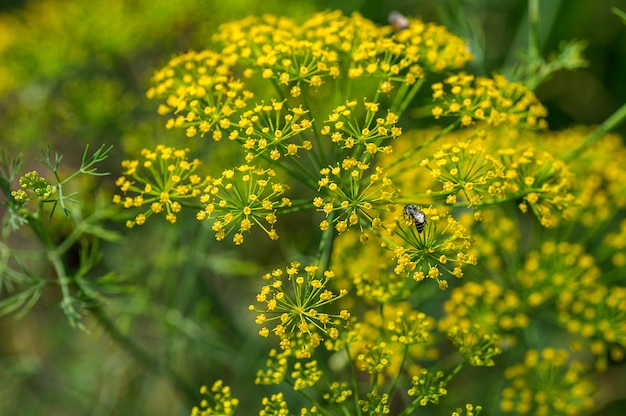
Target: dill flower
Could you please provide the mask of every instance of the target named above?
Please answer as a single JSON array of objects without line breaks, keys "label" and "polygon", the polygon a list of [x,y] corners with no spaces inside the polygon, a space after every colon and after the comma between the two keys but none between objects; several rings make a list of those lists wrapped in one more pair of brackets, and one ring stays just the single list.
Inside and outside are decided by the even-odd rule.
[{"label": "dill flower", "polygon": [[329,403],[341,404],[353,396],[353,392],[348,386],[348,382],[332,382],[329,386],[329,391],[323,394],[323,398]]},{"label": "dill flower", "polygon": [[[472,207],[478,205],[485,196],[490,194],[490,190],[493,185],[494,180],[501,180],[498,175],[502,169],[496,169],[486,154],[486,149],[479,143],[467,141],[454,143],[444,143],[434,155],[432,159],[425,160],[420,164],[429,170],[431,176],[441,183],[442,187],[440,191],[430,194],[435,197],[440,195],[447,196],[446,204],[457,205],[457,194],[461,194],[467,206]],[[504,195],[496,193],[495,197],[503,197]]]},{"label": "dill flower", "polygon": [[277,240],[279,236],[274,227],[277,221],[276,211],[281,208],[290,206],[292,201],[284,196],[287,186],[274,180],[276,173],[271,169],[264,169],[254,166],[244,164],[234,169],[226,169],[220,177],[211,179],[199,197],[201,203],[205,204],[205,208],[197,214],[197,220],[213,220],[212,228],[218,241],[222,240],[228,235],[234,232],[233,242],[237,245],[242,244],[244,240],[243,233],[250,231],[253,226],[258,226],[273,240]]},{"label": "dill flower", "polygon": [[482,406],[476,405],[477,406],[467,403],[469,404],[466,404],[464,409],[460,408],[458,408],[450,415],[453,416],[474,416],[479,414],[482,410]]},{"label": "dill flower", "polygon": [[590,411],[594,405],[593,398],[594,388],[590,380],[585,377],[587,370],[583,364],[576,361],[570,361],[568,351],[546,348],[540,351],[531,350],[526,353],[523,363],[508,368],[505,372],[505,377],[509,380],[510,386],[502,390],[502,399],[500,403],[500,409],[504,412],[508,413],[542,415],[551,414],[584,414]]},{"label": "dill flower", "polygon": [[369,158],[378,152],[387,153],[391,152],[390,146],[380,146],[387,139],[392,139],[400,136],[403,130],[395,125],[400,117],[389,110],[385,116],[379,114],[380,103],[365,100],[363,105],[365,114],[363,116],[363,110],[358,104],[357,100],[350,100],[332,110],[321,131],[322,135],[329,136],[332,142],[344,149],[352,149],[359,154],[367,154]]},{"label": "dill flower", "polygon": [[262,408],[259,412],[259,416],[289,416],[289,409],[286,401],[284,397],[283,393],[277,393],[267,397],[263,397],[261,401]]},{"label": "dill flower", "polygon": [[210,389],[205,386],[201,386],[200,393],[206,398],[202,400],[199,406],[194,406],[191,412],[191,416],[199,416],[220,415],[222,416],[233,415],[239,403],[238,399],[232,397],[230,387],[224,385],[222,380],[218,380],[213,383]]},{"label": "dill flower", "polygon": [[485,280],[481,282],[467,282],[461,286],[453,289],[448,300],[443,304],[446,315],[438,321],[438,328],[445,333],[455,328],[462,330],[472,330],[478,326],[486,333],[498,334],[501,339],[505,333],[509,333],[515,329],[528,327],[529,318],[524,311],[525,307],[515,290],[508,289],[490,280]]},{"label": "dill flower", "polygon": [[469,264],[476,264],[476,257],[468,252],[471,246],[471,239],[465,227],[444,211],[430,207],[423,210],[428,220],[423,233],[418,233],[409,221],[405,220],[407,228],[399,224],[401,220],[397,217],[388,229],[404,240],[403,245],[395,244],[388,246],[394,253],[396,264],[394,270],[395,274],[410,273],[417,282],[427,278],[435,280],[442,291],[448,287],[447,281],[442,278],[444,271],[453,276],[459,278],[463,277],[463,268]]},{"label": "dill flower", "polygon": [[535,309],[543,305],[557,302],[562,305],[568,305],[578,293],[586,291],[593,287],[601,276],[601,272],[592,256],[586,253],[583,246],[566,242],[557,243],[548,241],[541,245],[540,250],[531,252],[527,255],[522,268],[515,276],[515,282],[520,288],[520,295],[528,307]]},{"label": "dill flower", "polygon": [[[519,209],[523,212],[530,210],[540,219],[542,226],[551,227],[558,225],[562,216],[567,215],[568,209],[575,204],[575,197],[573,193],[572,175],[565,163],[557,159],[549,152],[538,148],[531,144],[519,144],[508,147],[506,142],[497,144],[498,135],[493,134],[485,141],[477,144],[476,140],[453,143],[444,143],[434,154],[432,159],[426,159],[421,163],[441,185],[441,189],[431,192],[432,197],[446,197],[446,203],[452,205],[464,205],[477,208],[483,203],[490,203],[494,201],[515,200],[519,201]],[[485,144],[494,149],[490,151],[486,150]]]},{"label": "dill flower", "polygon": [[281,351],[277,351],[276,349],[272,349],[269,354],[269,357],[266,362],[266,370],[261,369],[256,372],[255,384],[268,385],[277,385],[283,382],[287,377],[289,367],[288,358],[291,354],[291,350]]},{"label": "dill flower", "polygon": [[565,163],[557,159],[549,151],[541,151],[531,146],[518,147],[497,150],[497,162],[504,170],[504,178],[493,185],[496,189],[499,185],[505,193],[516,197],[523,197],[523,202],[520,203],[519,208],[524,213],[529,206],[544,227],[554,227],[560,223],[560,214],[565,212],[568,207],[574,203],[575,198],[571,191],[572,185],[570,171]]},{"label": "dill flower", "polygon": [[365,312],[361,321],[355,323],[352,332],[353,339],[350,345],[350,353],[359,369],[373,375],[378,382],[395,377],[398,373],[405,371],[410,374],[416,374],[421,367],[418,363],[436,358],[438,353],[435,346],[436,338],[432,334],[435,324],[434,319],[419,311],[413,310],[407,302],[386,303],[381,310],[373,310]]},{"label": "dill flower", "polygon": [[161,115],[172,114],[166,123],[166,128],[185,128],[187,137],[202,136],[211,133],[212,138],[217,141],[222,139],[224,130],[228,130],[236,121],[235,117],[247,107],[254,94],[244,88],[244,83],[233,75],[231,64],[225,55],[209,50],[198,52],[191,51],[174,58],[162,69],[156,72],[152,79],[154,86],[148,90],[147,97],[163,99],[166,103],[160,105],[158,110]]},{"label": "dill flower", "polygon": [[19,182],[22,189],[11,192],[11,196],[17,201],[24,202],[30,200],[39,199],[43,200],[49,197],[53,193],[54,189],[50,182],[44,178],[40,177],[38,171],[31,171],[20,177]]},{"label": "dill flower", "polygon": [[293,379],[293,389],[296,391],[314,386],[323,376],[323,371],[318,366],[317,361],[313,360],[305,363],[299,362],[299,361],[295,363],[291,376]]},{"label": "dill flower", "polygon": [[286,156],[297,157],[300,150],[311,150],[312,146],[310,141],[303,139],[304,133],[312,128],[312,121],[306,118],[307,111],[300,106],[284,111],[284,101],[277,101],[273,99],[270,105],[262,102],[242,114],[238,123],[239,130],[232,130],[231,139],[235,138],[240,141],[246,152],[246,160],[249,162],[256,157],[263,155],[274,161]]},{"label": "dill flower", "polygon": [[358,258],[358,261],[338,261],[333,265],[333,269],[339,277],[338,283],[366,301],[372,301],[382,305],[402,299],[406,299],[410,296],[413,286],[407,283],[406,275],[398,275],[393,272],[393,264],[392,253],[378,244],[363,244],[358,232],[347,231],[334,239],[332,258],[347,259]]},{"label": "dill flower", "polygon": [[[320,171],[322,177],[318,182],[320,191],[326,198],[316,197],[313,202],[318,211],[325,212],[327,219],[332,212],[332,221],[337,231],[341,234],[349,228],[357,225],[362,231],[364,227],[376,227],[377,220],[380,221],[378,212],[387,211],[387,206],[391,202],[396,191],[391,181],[386,177],[382,168],[376,166],[374,174],[369,172],[370,164],[347,156],[341,163],[331,167],[325,168]],[[325,220],[319,225],[323,229],[328,228],[329,222]]]},{"label": "dill flower", "polygon": [[389,403],[390,401],[390,395],[387,393],[380,394],[376,386],[374,386],[371,391],[368,392],[366,396],[367,399],[358,400],[358,404],[363,412],[367,414],[374,414],[378,415],[385,414],[389,414],[391,410]]},{"label": "dill flower", "polygon": [[611,287],[598,284],[593,286],[579,290],[566,298],[562,298],[558,305],[559,315],[559,321],[566,327],[568,331],[579,335],[588,342],[590,351],[596,358],[595,366],[601,372],[608,367],[608,359],[618,362],[624,360],[626,348],[626,289],[622,287]]},{"label": "dill flower", "polygon": [[425,369],[421,369],[418,375],[412,376],[411,383],[412,387],[407,392],[410,397],[414,398],[414,401],[423,407],[430,403],[438,404],[440,397],[447,395],[447,382],[445,378],[445,374],[442,371],[432,372]]},{"label": "dill flower", "polygon": [[626,174],[622,168],[626,162],[626,148],[622,137],[615,134],[607,134],[598,139],[595,144],[573,159],[567,152],[580,147],[591,132],[590,128],[580,127],[558,132],[551,132],[545,139],[549,146],[561,150],[563,160],[568,161],[568,167],[576,179],[573,183],[575,190],[577,204],[571,209],[575,212],[570,216],[586,228],[593,228],[599,223],[611,220],[617,211],[626,208]]},{"label": "dill flower", "polygon": [[451,328],[448,332],[448,337],[452,342],[466,361],[471,365],[476,367],[489,366],[494,366],[493,357],[501,353],[501,349],[498,347],[499,339],[497,335],[487,333],[478,325],[472,325],[471,327],[462,329],[458,327]]},{"label": "dill flower", "polygon": [[508,82],[502,75],[496,75],[492,78],[477,77],[464,73],[460,73],[448,77],[441,83],[432,84],[433,96],[436,105],[433,110],[436,119],[442,116],[449,116],[457,118],[461,126],[468,127],[477,122],[485,122],[490,128],[504,125],[516,128],[529,129],[545,128],[547,126],[544,118],[547,114],[546,109],[542,106],[533,93],[521,84]]},{"label": "dill flower", "polygon": [[141,153],[143,160],[122,160],[122,167],[125,168],[124,175],[117,179],[116,184],[120,189],[124,197],[118,194],[113,196],[113,202],[121,205],[127,209],[134,209],[147,207],[132,220],[127,221],[126,225],[130,228],[136,225],[142,225],[152,214],[164,214],[167,221],[174,224],[187,200],[198,197],[209,181],[209,177],[203,177],[195,173],[201,163],[197,158],[190,162],[187,157],[189,149],[179,149],[159,145],[153,150],[143,149]]},{"label": "dill flower", "polygon": [[[272,332],[280,341],[281,350],[297,349],[296,354],[301,358],[306,358],[323,342],[325,337],[336,340],[339,336],[339,331],[343,324],[349,320],[350,316],[349,311],[343,310],[336,314],[324,312],[325,307],[345,296],[348,292],[342,289],[337,294],[327,288],[334,277],[334,273],[330,271],[320,272],[317,266],[306,266],[302,274],[299,262],[293,262],[285,270],[277,269],[263,276],[267,284],[263,286],[257,297],[257,302],[264,306],[260,308],[250,305],[249,310],[257,312],[256,323],[262,326],[259,335],[266,337]],[[271,324],[272,328],[267,327]]]}]

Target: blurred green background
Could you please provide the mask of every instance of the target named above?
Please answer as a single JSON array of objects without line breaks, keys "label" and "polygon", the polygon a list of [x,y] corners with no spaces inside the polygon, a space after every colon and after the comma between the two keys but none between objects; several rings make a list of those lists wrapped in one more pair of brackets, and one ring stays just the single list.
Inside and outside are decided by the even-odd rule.
[{"label": "blurred green background", "polygon": [[[105,194],[113,192],[113,182],[120,172],[119,162],[132,152],[161,143],[185,145],[181,131],[167,132],[156,112],[157,103],[145,99],[152,71],[179,52],[210,47],[211,36],[221,23],[254,14],[274,13],[302,20],[319,10],[340,9],[347,13],[357,12],[380,24],[387,24],[387,14],[393,10],[447,26],[452,32],[467,39],[475,59],[468,70],[483,75],[504,71],[515,63],[528,44],[527,5],[525,0],[351,1],[323,1],[231,0],[227,2],[191,0],[4,1],[0,2],[0,146],[9,154],[23,153],[29,170],[39,149],[48,145],[64,155],[69,166],[78,166],[85,145],[114,144],[111,156],[100,169],[114,174],[91,185]],[[103,246],[102,272],[112,270],[124,276],[133,291],[112,299],[101,308],[108,318],[87,317],[88,334],[70,328],[57,304],[60,295],[51,290],[31,312],[16,321],[12,316],[0,318],[0,415],[188,415],[199,386],[222,376],[237,386],[237,380],[250,380],[266,351],[259,351],[256,330],[246,307],[254,295],[255,285],[245,286],[233,276],[257,277],[281,258],[258,247],[236,250],[230,245],[219,245],[191,219],[172,228],[165,224],[155,224],[137,233],[127,231],[121,222],[108,225],[126,235],[124,243]],[[626,11],[626,0],[540,0],[540,41],[543,55],[549,56],[563,40],[586,40],[588,68],[557,72],[535,91],[549,111],[548,122],[553,130],[575,125],[600,123],[626,101],[626,31],[623,22],[610,10],[614,6]],[[101,327],[103,322],[112,322],[121,333],[129,336],[148,355],[142,363]],[[305,251],[308,243],[299,233],[282,241],[284,251]],[[181,377],[178,383],[154,368],[170,367]],[[18,236],[17,243],[28,247],[29,234]],[[197,286],[213,296],[198,296]],[[254,406],[241,397],[243,409]]]}]

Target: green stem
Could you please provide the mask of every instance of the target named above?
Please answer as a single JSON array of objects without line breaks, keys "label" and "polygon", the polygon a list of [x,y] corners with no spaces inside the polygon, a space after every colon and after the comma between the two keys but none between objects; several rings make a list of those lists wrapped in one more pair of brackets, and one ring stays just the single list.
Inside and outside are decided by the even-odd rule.
[{"label": "green stem", "polygon": [[409,92],[404,98],[400,104],[397,108],[392,107],[391,111],[399,116],[403,114],[406,109],[416,94],[420,89],[424,82],[424,79],[419,79],[411,88]]},{"label": "green stem", "polygon": [[107,317],[98,305],[90,310],[103,329],[112,337],[114,341],[124,349],[134,358],[152,372],[166,376],[179,393],[186,398],[187,401],[191,403],[196,402],[198,398],[198,394],[195,388],[187,384],[185,380],[171,369],[160,364],[118,329],[112,321]]},{"label": "green stem", "polygon": [[318,248],[316,256],[318,260],[318,266],[322,271],[327,270],[330,262],[330,254],[331,254],[334,229],[332,224],[334,217],[334,211],[328,215],[327,220],[329,223],[329,227],[322,234]]},{"label": "green stem", "polygon": [[[390,399],[391,398],[394,391],[401,375],[403,371],[398,371],[394,378],[394,379],[389,387],[388,391],[388,395]],[[405,345],[404,348],[402,360],[400,366],[397,368],[403,369],[408,355],[408,345]]]},{"label": "green stem", "polygon": [[358,383],[356,375],[354,363],[352,361],[349,350],[349,344],[346,344],[345,351],[349,361],[351,374],[353,389],[354,392],[353,397],[357,414],[357,416],[361,416],[362,412],[359,403],[360,399],[359,392]]},{"label": "green stem", "polygon": [[567,162],[580,156],[585,150],[596,142],[602,136],[615,128],[626,119],[626,103],[625,103],[590,134],[585,139],[582,145],[564,156],[563,160]]},{"label": "green stem", "polygon": [[531,59],[531,61],[534,61],[540,57],[539,48],[539,4],[538,0],[529,0],[528,5],[528,11],[529,29],[528,36],[528,55]]}]

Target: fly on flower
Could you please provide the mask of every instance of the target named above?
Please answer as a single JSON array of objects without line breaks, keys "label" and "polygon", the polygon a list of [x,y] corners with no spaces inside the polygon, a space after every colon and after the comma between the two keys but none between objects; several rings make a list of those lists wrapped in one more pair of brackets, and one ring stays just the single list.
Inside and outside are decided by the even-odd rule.
[{"label": "fly on flower", "polygon": [[409,21],[405,16],[400,13],[396,11],[389,12],[388,19],[389,22],[397,32],[408,28],[409,26]]},{"label": "fly on flower", "polygon": [[405,215],[409,217],[410,222],[416,226],[418,233],[422,232],[426,223],[426,217],[424,212],[412,204],[405,205],[403,210]]}]

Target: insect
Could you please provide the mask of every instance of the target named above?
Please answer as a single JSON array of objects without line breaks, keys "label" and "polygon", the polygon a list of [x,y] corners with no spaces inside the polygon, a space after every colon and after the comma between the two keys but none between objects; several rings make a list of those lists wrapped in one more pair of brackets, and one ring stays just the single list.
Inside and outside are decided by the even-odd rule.
[{"label": "insect", "polygon": [[397,32],[408,28],[409,26],[409,21],[405,16],[400,13],[396,11],[389,12],[388,19],[389,22]]},{"label": "insect", "polygon": [[418,234],[422,232],[426,223],[426,217],[424,212],[412,204],[405,205],[403,210],[405,215],[409,217],[411,223],[415,224]]}]

